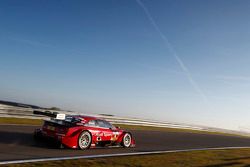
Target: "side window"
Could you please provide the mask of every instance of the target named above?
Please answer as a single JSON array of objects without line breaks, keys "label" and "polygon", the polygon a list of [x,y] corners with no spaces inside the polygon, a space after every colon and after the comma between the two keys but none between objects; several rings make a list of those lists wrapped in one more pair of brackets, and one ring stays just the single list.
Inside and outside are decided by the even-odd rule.
[{"label": "side window", "polygon": [[105,124],[107,128],[113,128],[113,125],[106,121],[104,121]]},{"label": "side window", "polygon": [[97,123],[99,127],[106,128],[106,127],[103,121],[101,120],[97,120]]},{"label": "side window", "polygon": [[112,128],[113,127],[109,122],[102,120],[97,120],[97,123],[99,127],[106,128]]},{"label": "side window", "polygon": [[97,126],[96,120],[90,120],[89,122],[84,125],[88,126],[95,127]]}]

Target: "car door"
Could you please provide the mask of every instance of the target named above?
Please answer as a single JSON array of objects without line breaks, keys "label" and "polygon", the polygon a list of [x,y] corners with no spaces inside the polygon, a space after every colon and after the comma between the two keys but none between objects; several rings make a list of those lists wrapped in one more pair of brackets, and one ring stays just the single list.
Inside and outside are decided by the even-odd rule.
[{"label": "car door", "polygon": [[112,125],[106,121],[104,120],[97,120],[97,124],[100,129],[102,134],[100,135],[101,139],[101,141],[111,141],[111,140],[113,136]]},{"label": "car door", "polygon": [[92,136],[92,140],[95,142],[100,140],[102,138],[100,137],[102,134],[102,130],[98,125],[96,120],[90,120],[89,122],[84,125],[89,128],[87,129],[91,132]]}]

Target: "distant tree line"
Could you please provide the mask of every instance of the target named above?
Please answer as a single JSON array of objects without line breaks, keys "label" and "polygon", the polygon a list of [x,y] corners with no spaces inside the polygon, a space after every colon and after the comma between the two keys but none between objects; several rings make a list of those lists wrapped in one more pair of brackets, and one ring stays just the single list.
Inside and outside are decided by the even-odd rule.
[{"label": "distant tree line", "polygon": [[47,109],[50,110],[55,110],[60,111],[61,109],[57,107],[51,107]]}]

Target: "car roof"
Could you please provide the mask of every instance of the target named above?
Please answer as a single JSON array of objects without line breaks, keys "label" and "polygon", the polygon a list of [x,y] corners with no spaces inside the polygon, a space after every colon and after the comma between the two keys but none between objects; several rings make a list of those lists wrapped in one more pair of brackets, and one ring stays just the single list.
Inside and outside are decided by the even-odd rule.
[{"label": "car roof", "polygon": [[87,122],[91,120],[104,120],[104,119],[92,116],[80,115],[71,115],[74,117],[82,118],[83,119],[87,121]]}]

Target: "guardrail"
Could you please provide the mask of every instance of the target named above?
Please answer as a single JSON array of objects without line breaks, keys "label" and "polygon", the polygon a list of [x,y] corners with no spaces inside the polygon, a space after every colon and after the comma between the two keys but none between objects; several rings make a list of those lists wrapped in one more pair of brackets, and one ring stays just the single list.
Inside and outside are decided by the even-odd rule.
[{"label": "guardrail", "polygon": [[[161,127],[167,127],[187,129],[203,130],[204,128],[186,125],[177,124],[162,122],[150,120],[146,120],[135,118],[127,118],[111,116],[101,115],[87,114],[83,114],[85,115],[86,115],[103,118],[112,123],[117,124],[136,125],[148,126]],[[12,106],[4,105],[0,104],[0,116],[3,117],[20,117],[24,118],[41,119],[46,118],[48,117],[33,114],[33,109],[31,108],[27,108]],[[47,111],[62,113],[69,114],[81,114],[83,113],[80,113],[64,111],[46,110]]]},{"label": "guardrail", "polygon": [[[134,125],[143,126],[160,127],[171,128],[186,129],[203,131],[214,132],[219,132],[232,134],[245,135],[250,136],[250,134],[248,133],[237,131],[228,130],[224,129],[207,127],[203,126],[191,125],[180,124],[151,120],[147,120],[135,118],[110,116],[106,115],[102,115],[86,114],[74,112],[65,111],[45,110],[48,111],[61,113],[68,114],[79,114],[97,117],[102,118],[114,124]],[[41,119],[45,119],[49,117],[47,117],[33,114],[33,108],[29,108],[13,106],[2,104],[0,104],[0,117],[13,117],[20,118]]]}]

